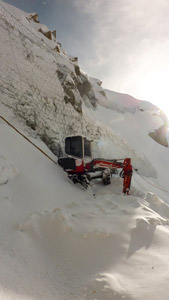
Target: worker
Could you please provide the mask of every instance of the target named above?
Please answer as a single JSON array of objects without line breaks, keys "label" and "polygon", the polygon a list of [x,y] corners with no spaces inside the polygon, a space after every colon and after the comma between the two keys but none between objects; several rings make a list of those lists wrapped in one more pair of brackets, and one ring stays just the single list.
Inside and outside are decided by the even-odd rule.
[{"label": "worker", "polygon": [[130,188],[131,184],[131,180],[133,171],[132,169],[131,160],[130,158],[126,158],[124,161],[123,165],[123,169],[120,174],[121,177],[124,178],[123,185],[123,193],[129,195]]}]

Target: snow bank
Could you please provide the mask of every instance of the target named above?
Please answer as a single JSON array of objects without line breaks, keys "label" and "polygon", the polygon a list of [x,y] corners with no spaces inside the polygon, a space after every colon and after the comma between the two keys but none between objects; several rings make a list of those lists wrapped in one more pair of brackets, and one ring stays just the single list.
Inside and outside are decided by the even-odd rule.
[{"label": "snow bank", "polygon": [[[69,299],[86,299],[91,300],[96,299],[100,300],[105,299],[129,299],[127,300],[137,299],[139,292],[132,286],[141,284],[142,278],[135,280],[132,276],[132,271],[128,269],[134,257],[135,264],[144,269],[148,261],[145,261],[145,256],[152,255],[156,255],[153,244],[160,238],[160,232],[156,233],[158,227],[165,227],[168,235],[168,217],[162,217],[159,213],[152,210],[148,201],[151,195],[147,195],[146,201],[134,197],[114,196],[109,187],[102,194],[98,192],[96,197],[92,202],[86,199],[86,203],[80,203],[73,201],[68,204],[50,211],[33,213],[24,222],[20,223],[19,228],[23,235],[24,239],[28,236],[33,245],[43,250],[41,254],[48,263],[48,266],[52,264],[58,266],[52,271],[55,278],[59,271],[59,282],[66,282],[68,287],[64,290],[63,285],[60,283],[60,295],[64,292],[64,298],[69,293]],[[153,274],[155,281],[158,277],[158,273]],[[156,262],[160,263],[160,259],[156,257]],[[139,268],[132,266],[139,273]],[[97,185],[96,189],[102,190]],[[120,271],[121,267],[124,272]]]},{"label": "snow bank", "polygon": [[104,299],[111,300],[122,300],[120,299],[132,300],[133,298],[130,291],[131,287],[129,287],[126,283],[125,278],[120,274],[104,273],[100,273],[93,278],[90,283],[86,290],[86,295],[85,293],[84,299],[92,300],[95,299],[100,300]]},{"label": "snow bank", "polygon": [[146,197],[146,201],[149,203],[149,207],[154,211],[158,213],[165,218],[169,219],[169,205],[167,204],[156,195],[150,192],[149,192]]},{"label": "snow bank", "polygon": [[22,224],[19,224],[19,230],[24,231],[29,231],[31,227],[32,228],[33,228],[35,232],[39,237],[47,232],[51,235],[53,239],[57,232],[63,233],[70,232],[72,229],[70,225],[68,225],[68,221],[66,217],[60,208],[57,208],[52,211],[52,213],[48,213],[47,211],[43,213],[42,212],[36,213],[31,214],[27,221]]}]

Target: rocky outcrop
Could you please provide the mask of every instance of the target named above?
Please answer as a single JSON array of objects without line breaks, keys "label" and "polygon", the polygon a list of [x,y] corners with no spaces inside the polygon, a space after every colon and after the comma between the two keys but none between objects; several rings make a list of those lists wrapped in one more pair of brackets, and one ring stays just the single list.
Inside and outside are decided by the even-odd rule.
[{"label": "rocky outcrop", "polygon": [[94,108],[97,106],[97,100],[91,83],[87,77],[87,76],[82,73],[81,74],[80,67],[77,65],[74,66],[74,71],[70,72],[70,68],[69,70],[65,65],[58,65],[58,67],[57,74],[66,95],[65,95],[64,99],[66,103],[71,103],[71,104],[77,112],[82,113],[82,100],[83,98],[85,104],[87,100]]},{"label": "rocky outcrop", "polygon": [[81,83],[82,82],[77,82],[77,87],[82,98],[85,96],[83,95],[87,95],[92,88],[92,87],[91,83],[87,80],[85,80],[85,81]]},{"label": "rocky outcrop", "polygon": [[50,31],[46,31],[48,32],[43,31],[41,27],[39,30],[40,34],[41,33],[49,39],[52,40],[52,32]]},{"label": "rocky outcrop", "polygon": [[56,46],[53,50],[59,53],[61,52],[59,46],[57,44]]},{"label": "rocky outcrop", "polygon": [[62,65],[58,64],[57,74],[64,91],[65,94],[64,98],[65,104],[70,103],[73,107],[78,113],[82,113],[82,101],[80,97],[79,98],[79,93],[75,82],[74,79],[76,77],[75,72],[71,72],[71,71],[66,65]]},{"label": "rocky outcrop", "polygon": [[52,34],[56,40],[56,30],[55,30],[51,32],[53,33]]},{"label": "rocky outcrop", "polygon": [[39,17],[37,13],[32,13],[31,15],[30,13],[28,20],[31,20],[35,22],[36,23],[41,23],[39,21]]},{"label": "rocky outcrop", "polygon": [[72,105],[77,112],[82,114],[82,106],[80,101],[79,104],[76,100],[75,96],[72,90],[70,89],[72,88],[67,88],[66,86],[62,87],[64,88],[64,91],[66,95],[65,94],[64,99],[66,104],[69,103]]},{"label": "rocky outcrop", "polygon": [[78,65],[76,65],[74,66],[76,75],[79,76],[81,75],[80,68]]},{"label": "rocky outcrop", "polygon": [[168,147],[168,144],[166,136],[167,134],[167,126],[165,125],[163,125],[157,129],[153,132],[149,133],[150,136],[157,142],[163,146]]},{"label": "rocky outcrop", "polygon": [[81,97],[82,97],[84,101],[88,100],[91,105],[95,108],[97,105],[97,99],[96,99],[94,91],[91,83],[87,77],[88,76],[86,76],[80,72],[80,68],[78,71],[76,68],[76,75],[79,70],[80,74],[81,75],[76,76],[74,79],[76,85]]},{"label": "rocky outcrop", "polygon": [[78,57],[73,57],[69,56],[69,60],[72,62],[78,62]]},{"label": "rocky outcrop", "polygon": [[105,97],[107,98],[105,91],[104,90],[99,92],[101,93],[100,94]]},{"label": "rocky outcrop", "polygon": [[[47,27],[41,24],[42,27],[37,30],[44,35],[49,39],[52,40],[54,37],[55,42],[56,40],[56,30],[51,31],[49,30],[44,30],[44,27],[48,28]],[[29,22],[32,21],[36,23],[40,24],[39,19],[39,17],[37,13],[33,13],[28,16],[30,17],[27,17],[27,18]]]}]

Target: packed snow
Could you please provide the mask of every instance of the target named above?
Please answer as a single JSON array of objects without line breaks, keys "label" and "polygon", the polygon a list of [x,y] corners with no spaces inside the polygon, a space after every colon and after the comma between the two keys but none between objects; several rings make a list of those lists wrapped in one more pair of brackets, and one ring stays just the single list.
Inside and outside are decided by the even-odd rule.
[{"label": "packed snow", "polygon": [[[152,300],[169,300],[169,290],[168,286],[169,276],[169,187],[168,175],[169,165],[169,148],[159,145],[148,134],[162,125],[163,121],[159,113],[159,109],[147,102],[142,102],[132,97],[109,91],[103,91],[100,80],[90,79],[94,93],[98,101],[97,106],[94,110],[89,103],[83,103],[83,116],[86,122],[96,128],[102,128],[101,135],[93,144],[93,156],[119,159],[130,156],[134,170],[131,187],[131,196],[122,196],[122,180],[118,174],[113,174],[111,184],[104,187],[99,180],[95,180],[87,190],[78,185],[73,185],[59,166],[51,161],[3,121],[0,118],[0,135],[1,139],[0,156],[0,299],[11,300],[37,300],[42,299],[49,300],[53,299],[64,300]],[[0,103],[1,114],[35,144],[57,162],[57,158],[41,140],[35,132],[30,130],[9,105],[5,105],[5,99],[2,93]],[[21,20],[25,26],[31,27],[31,23],[25,20],[25,13],[19,11],[11,6],[7,6],[11,13]],[[48,126],[55,127],[54,118],[46,116],[48,120]],[[59,54],[67,62],[67,55]],[[44,58],[42,65],[47,55],[44,48]],[[40,105],[40,98],[35,105]],[[17,103],[16,93],[14,99]],[[57,88],[60,88],[59,82]]]}]

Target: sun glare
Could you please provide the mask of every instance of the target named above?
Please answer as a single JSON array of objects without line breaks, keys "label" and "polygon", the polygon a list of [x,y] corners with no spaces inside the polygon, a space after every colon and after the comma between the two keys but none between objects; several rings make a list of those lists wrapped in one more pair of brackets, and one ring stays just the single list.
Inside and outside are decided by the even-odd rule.
[{"label": "sun glare", "polygon": [[163,110],[163,111],[167,116],[169,119],[169,102],[168,104],[169,98],[169,86],[168,84],[169,72],[162,73],[158,72],[159,73],[150,73],[146,76],[142,86],[142,90],[143,98],[153,103]]}]

